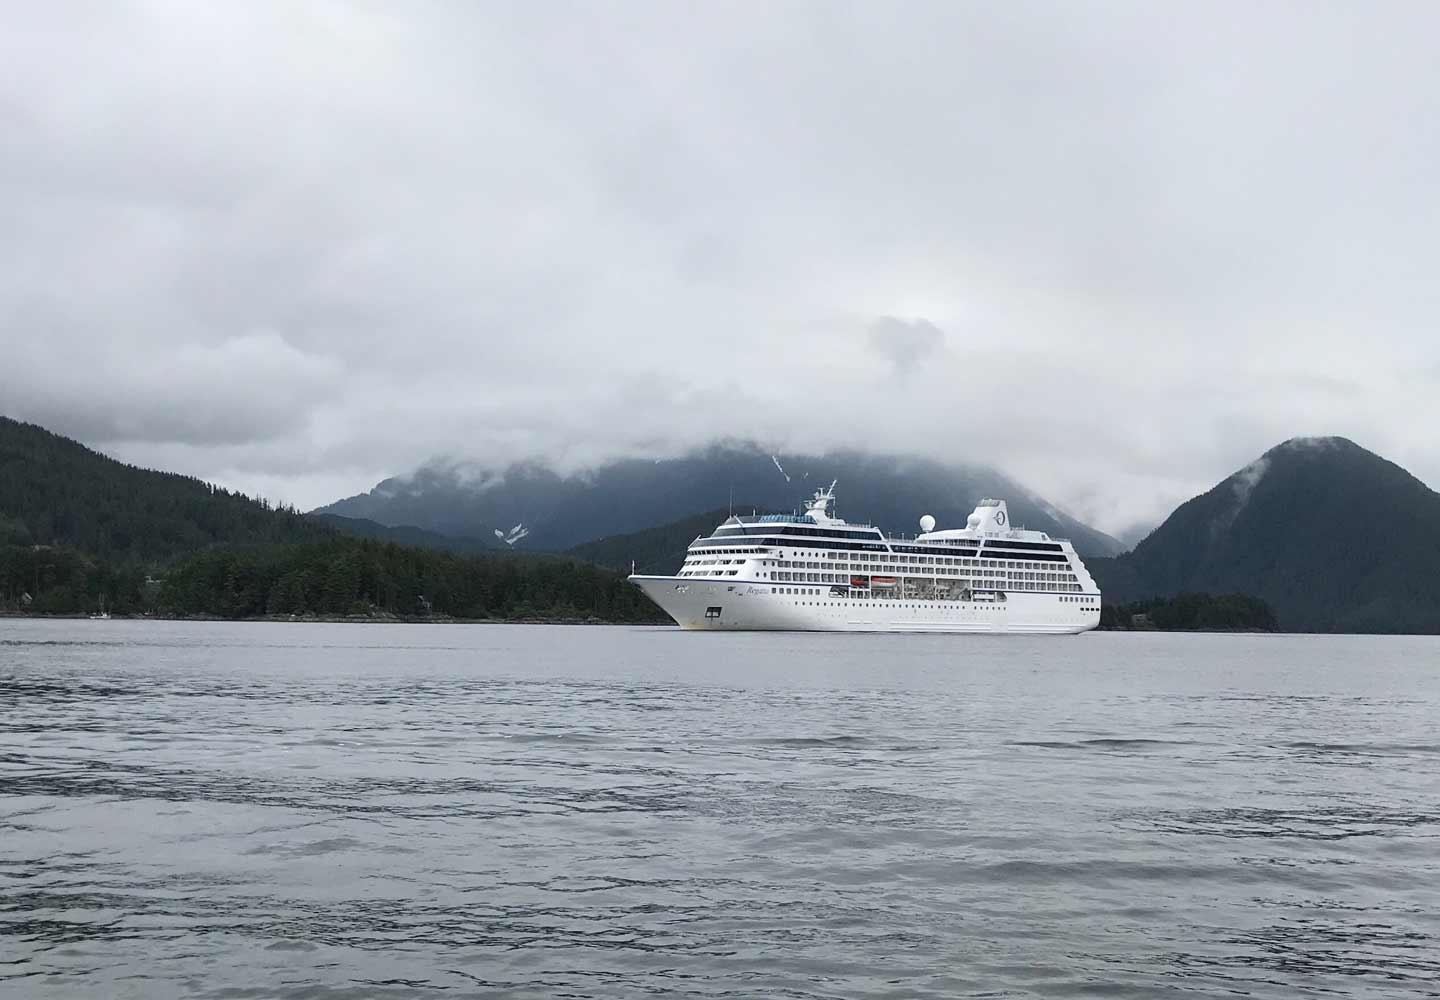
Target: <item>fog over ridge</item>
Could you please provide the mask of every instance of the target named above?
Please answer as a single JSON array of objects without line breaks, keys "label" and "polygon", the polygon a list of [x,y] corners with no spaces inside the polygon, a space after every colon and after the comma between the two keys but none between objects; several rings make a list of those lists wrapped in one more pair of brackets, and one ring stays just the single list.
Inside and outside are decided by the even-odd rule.
[{"label": "fog over ridge", "polygon": [[848,448],[992,465],[1087,523],[1116,534],[1163,515],[1295,435],[1345,435],[1440,486],[1440,368],[1436,111],[1440,69],[1430,52],[1440,13],[1433,5],[1272,4],[1219,16],[1207,5],[836,5],[492,4],[477,8],[265,3],[219,8],[120,2],[94,7],[17,7],[0,39],[0,408],[133,462],[181,471],[309,509],[446,456],[479,469],[536,459],[568,472],[619,457],[671,457],[722,439],[760,441],[784,454]]}]

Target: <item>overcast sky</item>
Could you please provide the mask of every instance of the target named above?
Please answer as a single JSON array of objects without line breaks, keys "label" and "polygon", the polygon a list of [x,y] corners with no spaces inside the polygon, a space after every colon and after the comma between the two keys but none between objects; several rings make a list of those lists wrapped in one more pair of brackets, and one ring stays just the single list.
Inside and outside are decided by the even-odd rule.
[{"label": "overcast sky", "polygon": [[195,474],[308,508],[443,454],[489,463],[542,454],[571,468],[616,454],[666,454],[717,437],[752,437],[789,452],[849,445],[993,463],[1103,529],[1153,520],[1290,435],[1345,434],[1440,486],[1440,196],[1440,5],[1432,3],[636,3],[113,3],[12,4],[0,42],[0,412],[44,424],[124,459]]}]

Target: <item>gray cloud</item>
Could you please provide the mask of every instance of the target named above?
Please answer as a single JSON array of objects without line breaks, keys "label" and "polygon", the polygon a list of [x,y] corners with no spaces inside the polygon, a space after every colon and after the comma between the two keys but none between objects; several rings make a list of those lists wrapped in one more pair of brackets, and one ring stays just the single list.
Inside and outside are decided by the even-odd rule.
[{"label": "gray cloud", "polygon": [[891,316],[884,316],[871,325],[869,332],[869,345],[878,356],[890,362],[899,374],[905,375],[943,349],[946,334],[936,326],[923,318],[907,321]]},{"label": "gray cloud", "polygon": [[484,463],[540,454],[572,467],[620,453],[664,454],[713,437],[753,437],[791,450],[856,445],[994,462],[1077,514],[1116,529],[1148,520],[1296,434],[1345,434],[1440,484],[1440,455],[1427,430],[1440,419],[1436,260],[1439,66],[1429,51],[1440,17],[1433,5],[1268,4],[1219,17],[1205,5],[908,4],[902,17],[886,5],[487,4],[483,7],[253,4],[167,9],[119,2],[80,10],[31,5],[10,14],[0,53],[0,411],[45,423],[120,455],[314,505],[443,453]]}]

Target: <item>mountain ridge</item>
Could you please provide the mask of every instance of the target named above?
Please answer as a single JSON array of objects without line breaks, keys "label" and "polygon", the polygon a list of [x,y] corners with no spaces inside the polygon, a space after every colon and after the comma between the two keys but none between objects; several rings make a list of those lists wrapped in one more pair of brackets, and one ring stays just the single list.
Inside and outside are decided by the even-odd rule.
[{"label": "mountain ridge", "polygon": [[619,573],[559,556],[523,554],[480,540],[446,538],[415,529],[307,515],[220,488],[192,477],[131,466],[37,425],[0,417],[0,614],[76,615],[103,609],[121,615],[156,614],[234,618],[340,616],[371,620],[453,616],[483,619],[654,622],[664,615]]},{"label": "mountain ridge", "polygon": [[995,469],[976,465],[949,464],[916,456],[841,451],[785,458],[750,444],[714,444],[673,459],[617,459],[582,474],[562,475],[539,462],[517,463],[498,471],[429,464],[408,477],[390,477],[369,491],[318,508],[312,513],[364,518],[392,526],[411,525],[441,534],[483,537],[524,525],[527,547],[561,551],[609,536],[638,532],[711,510],[731,496],[746,496],[752,504],[778,510],[794,509],[817,487],[839,479],[840,513],[860,516],[892,533],[912,531],[920,514],[931,513],[943,524],[960,524],[983,496],[1006,497],[1015,516],[1030,527],[1071,538],[1084,554],[1109,554],[1123,552],[1125,545],[1073,517]]},{"label": "mountain ridge", "polygon": [[449,552],[460,555],[473,554],[492,554],[500,547],[491,540],[444,535],[411,525],[384,525],[368,519],[348,517],[336,514],[311,513],[305,516],[330,527],[342,534],[410,547]]},{"label": "mountain ridge", "polygon": [[1288,630],[1334,632],[1440,632],[1440,587],[1436,586],[1436,566],[1440,564],[1440,495],[1401,467],[1343,437],[1290,438],[1179,507],[1128,554],[1089,562],[1108,602],[1118,603],[1191,591],[1242,592],[1261,597],[1273,605],[1281,626]]},{"label": "mountain ridge", "polygon": [[[639,531],[608,536],[573,547],[566,554],[604,567],[624,571],[629,570],[633,561],[636,572],[667,575],[677,572],[683,563],[689,544],[701,535],[707,535],[730,515],[730,508],[719,508]],[[738,505],[740,509],[749,510],[755,505],[747,504]],[[771,513],[760,508],[759,513]]]},{"label": "mountain ridge", "polygon": [[0,524],[9,535],[42,545],[71,545],[98,558],[161,563],[211,545],[316,541],[331,536],[331,529],[293,509],[280,507],[184,475],[130,465],[42,427],[0,416]]},{"label": "mountain ridge", "polygon": [[[144,606],[149,568],[209,566],[208,584],[191,577],[208,607],[223,593],[222,610],[271,606],[327,610],[373,607],[414,611],[423,572],[438,574],[425,586],[426,606],[466,609],[565,608],[580,592],[565,590],[562,563],[519,567],[513,572],[533,574],[536,595],[517,602],[504,590],[511,560],[492,557],[516,551],[523,524],[504,517],[505,538],[447,536],[409,523],[396,526],[278,508],[182,475],[133,467],[34,425],[0,417],[0,605],[58,611],[91,607],[102,594],[132,607]],[[1299,631],[1440,633],[1440,495],[1399,466],[1343,437],[1289,438],[1179,507],[1125,555],[1085,558],[1111,605],[1187,593],[1248,594],[1269,602],[1282,628]],[[643,525],[637,532],[611,531],[569,549],[571,555],[623,570],[631,559],[672,560],[695,535],[712,528],[726,508],[704,502],[669,519],[655,514],[736,486],[739,508],[788,509],[810,489],[843,471],[856,485],[842,494],[842,510],[877,511],[876,523],[891,531],[912,525],[918,511],[961,525],[977,494],[1008,495],[1015,520],[1059,534],[1072,533],[1045,525],[1048,504],[993,471],[948,467],[927,460],[853,454],[789,459],[731,446],[672,464],[636,460],[589,479],[570,479],[532,467],[526,474],[538,497],[562,513],[579,505]],[[296,546],[307,549],[265,592],[245,575],[270,573],[279,557],[259,554]],[[606,580],[594,578],[606,595],[591,606],[606,615],[641,613]],[[425,554],[415,546],[464,553],[460,562]],[[477,481],[484,495],[506,487],[499,478]],[[553,544],[562,534],[537,521],[534,529]],[[432,585],[441,577],[450,581],[449,593]]]}]

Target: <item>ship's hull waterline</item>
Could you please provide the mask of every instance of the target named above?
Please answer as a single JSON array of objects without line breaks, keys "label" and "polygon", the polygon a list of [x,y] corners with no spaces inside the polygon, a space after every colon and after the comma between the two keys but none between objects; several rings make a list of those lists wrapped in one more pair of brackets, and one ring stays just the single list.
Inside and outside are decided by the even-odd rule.
[{"label": "ship's hull waterline", "polygon": [[1096,627],[1099,610],[1063,602],[1059,594],[1009,593],[1004,600],[943,601],[786,594],[783,588],[744,583],[636,575],[629,577],[683,629],[711,631],[809,631],[1000,634],[1078,634]]}]

